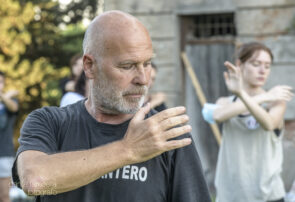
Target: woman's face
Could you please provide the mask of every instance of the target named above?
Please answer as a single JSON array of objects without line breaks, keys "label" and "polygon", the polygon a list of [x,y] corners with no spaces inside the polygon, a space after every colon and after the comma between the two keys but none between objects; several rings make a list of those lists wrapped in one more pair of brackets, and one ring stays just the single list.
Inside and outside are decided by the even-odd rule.
[{"label": "woman's face", "polygon": [[271,57],[268,52],[267,52],[263,50],[259,50],[254,53],[252,57],[245,62],[246,63],[241,64],[241,69],[244,83],[249,86],[252,87],[262,87],[265,83],[269,75],[270,71],[270,67],[272,62]]},{"label": "woman's face", "polygon": [[72,72],[75,77],[79,77],[83,69],[83,62],[82,57],[78,59],[72,67]]}]

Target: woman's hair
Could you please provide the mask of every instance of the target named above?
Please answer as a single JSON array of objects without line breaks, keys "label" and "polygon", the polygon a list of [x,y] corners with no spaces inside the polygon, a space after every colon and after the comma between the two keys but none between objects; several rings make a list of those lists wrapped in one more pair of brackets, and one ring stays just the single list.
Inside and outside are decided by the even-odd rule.
[{"label": "woman's hair", "polygon": [[75,91],[76,92],[84,96],[85,96],[86,92],[86,78],[85,73],[83,70],[80,76],[76,82],[74,87]]},{"label": "woman's hair", "polygon": [[70,62],[70,66],[72,69],[73,64],[74,66],[75,64],[82,56],[82,54],[80,53],[79,53],[75,54],[75,55],[71,57]]},{"label": "woman's hair", "polygon": [[73,56],[71,58],[69,63],[70,65],[71,76],[70,77],[71,80],[75,80],[76,77],[73,72],[73,67],[79,59],[83,57],[84,56],[80,53],[78,53]]},{"label": "woman's hair", "polygon": [[258,51],[266,51],[270,56],[272,61],[274,60],[273,55],[271,51],[268,47],[261,43],[257,42],[250,42],[242,45],[237,49],[236,58],[236,59],[241,61],[241,63],[244,63],[249,59]]}]

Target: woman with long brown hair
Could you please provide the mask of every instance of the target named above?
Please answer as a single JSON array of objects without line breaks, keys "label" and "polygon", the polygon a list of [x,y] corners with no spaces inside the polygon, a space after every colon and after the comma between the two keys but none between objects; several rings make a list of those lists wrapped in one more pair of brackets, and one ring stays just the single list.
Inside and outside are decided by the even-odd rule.
[{"label": "woman with long brown hair", "polygon": [[270,49],[263,44],[256,42],[251,42],[241,46],[237,53],[236,65],[234,65],[229,62],[225,62],[228,71],[224,73],[225,82],[227,87],[234,95],[232,96],[219,98],[216,103],[216,106],[212,113],[212,119],[216,122],[223,123],[223,138],[220,149],[218,159],[215,183],[217,191],[217,202],[262,202],[275,201],[279,202],[284,201],[285,189],[280,175],[282,168],[282,140],[284,125],[284,115],[286,108],[286,103],[292,99],[293,94],[290,86],[282,85],[276,86],[268,91],[264,90],[263,87],[270,73],[273,60],[273,55]]}]

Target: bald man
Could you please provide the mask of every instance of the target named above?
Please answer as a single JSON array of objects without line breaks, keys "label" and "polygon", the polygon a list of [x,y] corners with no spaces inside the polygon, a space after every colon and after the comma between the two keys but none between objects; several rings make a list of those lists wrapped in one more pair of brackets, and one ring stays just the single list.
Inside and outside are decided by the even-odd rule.
[{"label": "bald man", "polygon": [[23,124],[21,131],[20,144],[13,170],[13,178],[15,183],[22,187],[27,194],[37,196],[37,201],[56,202],[180,202],[206,202],[210,200],[206,184],[204,180],[198,155],[188,134],[192,128],[186,124],[188,120],[184,106],[169,109],[157,114],[150,110],[149,104],[142,106],[147,92],[151,69],[151,60],[153,56],[152,42],[146,29],[137,19],[130,15],[119,11],[109,11],[94,19],[86,31],[83,43],[83,64],[85,73],[89,81],[89,95],[87,99],[62,108],[52,107],[45,107],[32,112]]}]

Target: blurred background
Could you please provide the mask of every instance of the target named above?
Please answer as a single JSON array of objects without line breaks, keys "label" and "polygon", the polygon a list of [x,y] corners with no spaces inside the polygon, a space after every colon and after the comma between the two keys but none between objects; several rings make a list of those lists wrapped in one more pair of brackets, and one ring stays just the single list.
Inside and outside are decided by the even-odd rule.
[{"label": "blurred background", "polygon": [[[222,73],[225,69],[222,63],[226,60],[233,61],[234,49],[242,43],[256,40],[264,43],[271,48],[274,54],[274,62],[271,75],[266,86],[267,90],[276,84],[285,84],[295,87],[295,0],[176,0],[41,0],[0,0],[0,70],[7,74],[6,89],[17,89],[20,93],[18,98],[21,107],[14,135],[14,140],[16,148],[20,127],[27,114],[37,108],[49,105],[58,105],[62,94],[59,84],[60,79],[70,75],[69,62],[71,57],[82,50],[81,45],[85,29],[92,18],[100,12],[115,9],[127,12],[137,17],[148,29],[151,35],[156,55],[155,62],[158,67],[158,74],[152,92],[162,91],[167,95],[166,104],[170,107],[178,105],[186,105],[193,130],[192,134],[201,159],[206,178],[211,192],[215,192],[213,184],[218,152],[218,145],[209,127],[201,116],[201,106],[189,77],[181,61],[180,53],[185,51],[199,80],[208,102],[215,102],[218,97],[228,95],[223,79]],[[286,189],[289,190],[295,177],[295,98],[289,104],[285,115],[286,125],[286,130],[284,138],[284,154],[283,177]]]}]

